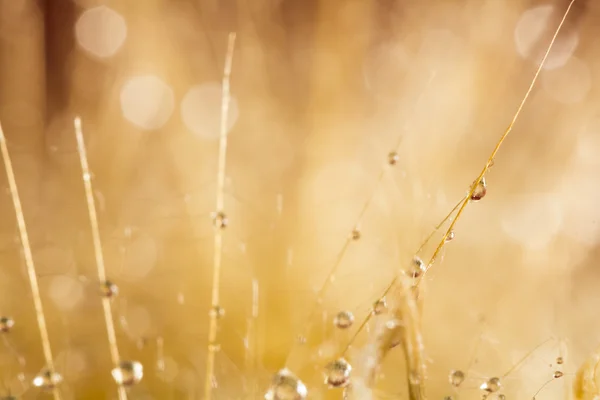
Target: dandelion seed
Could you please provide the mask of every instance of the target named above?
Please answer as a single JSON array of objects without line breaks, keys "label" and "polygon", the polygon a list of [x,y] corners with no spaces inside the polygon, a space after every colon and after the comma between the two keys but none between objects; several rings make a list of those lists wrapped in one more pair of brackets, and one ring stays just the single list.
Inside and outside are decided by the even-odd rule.
[{"label": "dandelion seed", "polygon": [[112,370],[112,374],[113,378],[118,385],[131,386],[140,382],[143,377],[143,366],[140,362],[136,361],[121,361],[117,367]]},{"label": "dandelion seed", "polygon": [[326,375],[325,383],[330,387],[338,388],[347,386],[350,382],[350,377],[352,368],[348,361],[343,358],[340,358],[328,364],[326,367],[325,375]]},{"label": "dandelion seed", "polygon": [[341,329],[346,329],[353,325],[354,320],[354,316],[351,312],[347,311],[340,311],[334,318],[333,322],[335,326]]}]

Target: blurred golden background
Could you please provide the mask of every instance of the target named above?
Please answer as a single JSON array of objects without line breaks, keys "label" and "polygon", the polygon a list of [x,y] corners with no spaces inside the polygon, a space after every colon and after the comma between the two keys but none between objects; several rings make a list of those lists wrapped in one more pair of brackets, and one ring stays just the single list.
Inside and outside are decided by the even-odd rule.
[{"label": "blurred golden background", "polygon": [[[0,0],[0,119],[11,155],[29,232],[56,368],[65,380],[58,386],[63,399],[116,399],[90,230],[72,118],[82,116],[108,276],[120,289],[112,303],[121,358],[144,364],[144,379],[128,391],[130,399],[203,399],[212,279],[215,200],[223,71],[229,32],[237,32],[232,66],[224,208],[229,222],[224,232],[219,331],[212,395],[213,399],[262,399],[273,375],[286,365],[306,383],[310,399],[341,399],[343,390],[324,386],[321,369],[349,339],[394,275],[409,263],[422,241],[468,189],[510,121],[569,2],[563,0],[335,1],[251,0]],[[514,399],[536,398],[548,400],[572,398],[573,374],[598,345],[600,299],[598,262],[600,185],[600,81],[593,77],[600,69],[600,2],[576,1],[518,124],[503,146],[487,178],[488,196],[468,207],[449,243],[423,283],[422,327],[427,363],[428,398],[481,399],[480,385],[491,376],[503,377],[502,395]],[[12,317],[16,325],[2,337],[0,394],[32,399],[53,397],[30,384],[45,363],[9,190],[0,197],[0,315]],[[402,350],[394,348],[380,367],[376,387],[366,388],[361,371],[374,328],[360,334],[352,350],[354,399],[408,399]],[[334,329],[331,320],[341,310],[351,311],[356,319],[350,330]],[[466,382],[457,390],[447,380],[452,369],[468,371]],[[347,240],[367,202],[357,242]],[[322,304],[313,312],[321,286],[329,280]],[[440,238],[440,234],[423,251],[427,260]],[[343,248],[347,248],[334,276],[329,274]],[[388,154],[398,148],[396,165],[387,165]],[[310,321],[310,336],[298,339]],[[559,368],[565,376],[552,379]]]}]

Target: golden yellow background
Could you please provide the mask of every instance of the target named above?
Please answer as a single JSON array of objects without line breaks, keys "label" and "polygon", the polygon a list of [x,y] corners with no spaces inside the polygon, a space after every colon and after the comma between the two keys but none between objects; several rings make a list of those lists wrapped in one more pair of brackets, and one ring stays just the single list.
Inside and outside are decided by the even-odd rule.
[{"label": "golden yellow background", "polygon": [[[65,379],[60,388],[65,399],[116,399],[102,311],[73,124],[74,115],[81,115],[89,154],[108,274],[121,291],[113,303],[121,356],[144,363],[145,379],[130,391],[130,399],[199,399],[203,394],[212,273],[213,231],[217,166],[219,95],[184,113],[183,101],[193,85],[220,85],[229,31],[237,33],[231,82],[237,115],[228,138],[225,209],[230,224],[224,232],[221,297],[225,315],[220,324],[214,399],[261,398],[271,377],[291,354],[292,368],[309,387],[309,399],[341,398],[340,390],[328,390],[322,383],[321,368],[351,334],[334,330],[330,321],[338,310],[350,310],[360,322],[392,277],[409,262],[422,241],[467,190],[512,117],[534,74],[537,58],[545,49],[568,2],[473,0],[438,1],[150,0],[0,0],[0,118],[11,152],[32,244],[56,367]],[[594,1],[577,1],[543,73],[513,133],[509,136],[488,175],[488,195],[468,207],[442,257],[427,276],[424,289],[423,328],[428,365],[428,397],[437,400],[454,393],[447,378],[450,369],[472,370],[459,399],[477,399],[485,377],[502,376],[522,357],[544,343],[502,381],[507,398],[529,399],[556,371],[555,357],[565,356],[564,377],[548,384],[536,399],[569,399],[574,371],[598,345],[598,262],[600,185],[599,33],[600,7]],[[9,191],[0,191],[0,314],[14,317],[15,325],[0,348],[0,375],[7,390],[26,399],[47,398],[29,382],[45,366]],[[364,204],[373,197],[361,224],[361,240],[351,243],[327,291],[308,344],[297,344],[318,295]],[[383,363],[378,388],[357,398],[406,398],[403,357],[398,347]],[[158,87],[123,101],[123,91],[132,78],[151,75],[165,84]],[[156,130],[134,125],[123,113],[152,110]],[[98,19],[79,21],[87,10],[105,6]],[[399,162],[393,167],[386,166],[387,155],[398,145]],[[519,25],[527,11],[550,5],[544,12]],[[252,319],[253,285],[258,288],[258,318]],[[208,129],[200,136],[189,127],[189,117]],[[359,355],[370,335],[361,335],[354,350]],[[426,260],[439,240],[437,236],[422,256]],[[108,57],[98,56],[101,49],[115,50]],[[361,380],[359,360],[352,379]]]}]

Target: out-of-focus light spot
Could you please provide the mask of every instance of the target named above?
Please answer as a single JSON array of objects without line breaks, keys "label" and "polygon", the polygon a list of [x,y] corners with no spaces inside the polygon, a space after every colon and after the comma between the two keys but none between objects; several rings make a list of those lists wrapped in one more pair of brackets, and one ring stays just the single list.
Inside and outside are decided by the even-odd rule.
[{"label": "out-of-focus light spot", "polygon": [[148,310],[140,306],[135,306],[131,307],[128,307],[124,313],[123,318],[126,322],[125,327],[127,334],[132,338],[142,338],[150,334],[153,328],[152,319]]},{"label": "out-of-focus light spot", "polygon": [[177,377],[179,373],[179,367],[177,363],[173,358],[169,357],[164,357],[164,366],[163,371],[159,373],[159,378],[166,382],[173,383]]},{"label": "out-of-focus light spot", "polygon": [[371,52],[364,62],[363,67],[363,74],[366,87],[379,96],[397,98],[401,93],[398,87],[392,82],[401,82],[406,68],[409,64],[410,58],[403,46],[396,44],[387,44],[379,46]]},{"label": "out-of-focus light spot", "polygon": [[134,77],[127,81],[122,87],[120,97],[122,113],[127,120],[140,128],[149,130],[161,128],[168,121],[172,114],[174,109],[174,95],[172,89],[165,83],[156,76],[148,75]]},{"label": "out-of-focus light spot", "polygon": [[596,172],[585,168],[576,168],[565,177],[561,187],[561,193],[563,193],[563,207],[565,215],[562,233],[576,242],[586,246],[596,246],[600,241],[600,213],[598,210],[598,204],[600,204],[600,188],[590,183],[596,179]]},{"label": "out-of-focus light spot", "polygon": [[577,58],[573,57],[562,68],[549,71],[542,75],[542,83],[545,90],[553,99],[559,102],[568,104],[582,102],[591,88],[591,75],[589,69],[586,64]]},{"label": "out-of-focus light spot", "polygon": [[56,276],[52,281],[50,285],[49,294],[51,298],[60,309],[69,310],[73,308],[82,300],[84,291],[81,282],[68,276]]},{"label": "out-of-focus light spot", "polygon": [[540,249],[549,245],[551,241],[557,233],[561,226],[563,218],[561,204],[554,194],[528,194],[507,201],[501,224],[504,231],[509,237],[518,242],[525,247],[531,249]]},{"label": "out-of-focus light spot", "polygon": [[125,249],[125,255],[123,274],[123,279],[136,280],[144,277],[153,269],[157,262],[158,256],[158,249],[157,244],[154,238],[146,234],[142,233],[134,238],[127,246]]},{"label": "out-of-focus light spot", "polygon": [[82,375],[88,367],[87,357],[83,351],[74,349],[69,349],[61,352],[56,358],[56,362],[62,366],[61,371],[71,377],[78,377]]},{"label": "out-of-focus light spot", "polygon": [[[221,116],[222,88],[219,83],[211,82],[191,87],[185,95],[181,103],[181,113],[182,119],[187,128],[195,134],[204,139],[215,139],[219,137]],[[235,124],[239,116],[239,111],[237,101],[233,95],[230,99],[227,126],[227,133],[231,130]]]},{"label": "out-of-focus light spot", "polygon": [[[556,27],[550,25],[555,21],[552,18],[554,7],[550,5],[543,5],[528,10],[523,13],[517,24],[515,31],[515,40],[517,51],[521,57],[532,59],[539,63],[541,60],[547,48],[548,43],[543,42],[545,39],[549,40],[553,36],[549,36],[550,30],[554,30]],[[576,33],[568,33],[558,37],[545,63],[544,68],[548,70],[555,69],[564,66],[572,55],[578,45],[579,39]]]},{"label": "out-of-focus light spot", "polygon": [[99,6],[85,11],[79,18],[75,26],[75,33],[77,41],[81,47],[91,54],[100,58],[105,58],[113,56],[122,47],[127,35],[127,26],[124,18],[119,14],[113,10],[105,6]]},{"label": "out-of-focus light spot", "polygon": [[600,118],[591,121],[586,128],[585,132],[580,134],[577,138],[575,154],[576,158],[576,163],[587,169],[591,167],[596,168],[600,168],[600,157],[598,157],[598,149],[600,149]]}]

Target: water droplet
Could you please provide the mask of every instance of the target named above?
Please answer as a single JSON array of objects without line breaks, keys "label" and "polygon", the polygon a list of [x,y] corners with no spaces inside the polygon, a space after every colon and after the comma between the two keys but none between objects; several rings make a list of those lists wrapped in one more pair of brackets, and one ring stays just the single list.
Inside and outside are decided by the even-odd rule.
[{"label": "water droplet", "polygon": [[117,367],[112,370],[112,375],[116,383],[120,385],[127,386],[131,386],[140,382],[143,377],[143,366],[140,362],[134,361],[121,361]]},{"label": "water droplet", "polygon": [[347,386],[350,382],[350,377],[352,368],[348,361],[343,358],[340,358],[326,365],[325,374],[326,378],[324,383],[331,387],[335,387],[335,388]]},{"label": "water droplet", "polygon": [[273,379],[270,387],[264,398],[267,400],[304,400],[307,396],[307,389],[303,382],[298,379],[292,372],[285,368],[278,372]]},{"label": "water droplet", "polygon": [[423,274],[425,272],[426,268],[425,264],[419,257],[415,256],[413,259],[412,266],[410,273],[410,274],[413,278],[417,278]]},{"label": "water droplet", "polygon": [[5,332],[5,333],[10,331],[14,325],[14,321],[12,318],[8,317],[0,317],[0,332]]},{"label": "water droplet", "polygon": [[110,298],[116,296],[118,293],[118,288],[115,284],[108,280],[100,283],[100,291],[102,296],[105,297]]},{"label": "water droplet", "polygon": [[226,215],[221,211],[218,212],[214,213],[213,214],[213,223],[216,228],[223,229],[228,226],[228,219]]},{"label": "water droplet", "polygon": [[352,313],[348,311],[341,311],[335,316],[333,321],[335,326],[341,329],[346,329],[353,325],[354,319],[354,317]]},{"label": "water droplet", "polygon": [[385,297],[379,299],[374,302],[373,307],[373,314],[378,315],[379,315],[386,311],[387,307],[387,303]]},{"label": "water droplet", "polygon": [[498,394],[497,396],[497,400],[506,400],[506,396],[503,394]]},{"label": "water droplet", "polygon": [[500,379],[497,377],[493,377],[484,382],[480,387],[480,389],[485,391],[491,393],[497,392],[502,386]]},{"label": "water droplet", "polygon": [[83,180],[87,182],[91,181],[91,177],[90,173],[87,173],[87,172],[83,174]]},{"label": "water droplet", "polygon": [[557,357],[556,362],[557,364],[561,365],[565,362],[564,361],[563,357]]},{"label": "water droplet", "polygon": [[397,152],[390,152],[388,155],[388,163],[393,166],[394,165],[396,165],[400,158]]},{"label": "water droplet", "polygon": [[553,375],[553,377],[557,379],[563,377],[563,375],[564,375],[562,371],[555,371]]},{"label": "water droplet", "polygon": [[212,352],[219,352],[221,348],[220,344],[216,343],[210,343],[208,346],[209,351]]},{"label": "water droplet", "polygon": [[464,372],[460,370],[452,370],[449,375],[449,381],[451,385],[455,387],[459,387],[464,381],[466,377]]},{"label": "water droplet", "polygon": [[455,237],[455,233],[453,230],[449,232],[445,239],[445,242],[449,242],[453,240]]},{"label": "water droplet", "polygon": [[225,312],[224,308],[223,308],[218,305],[213,305],[210,310],[209,312],[209,316],[213,318],[219,319],[225,316]]},{"label": "water droplet", "polygon": [[486,195],[487,191],[487,184],[484,176],[477,185],[474,191],[471,196],[471,201],[478,201],[480,200]]},{"label": "water droplet", "polygon": [[43,369],[33,380],[33,385],[37,387],[41,388],[45,390],[51,390],[55,387],[62,382],[62,376],[59,374],[51,371],[47,369]]},{"label": "water droplet", "polygon": [[361,233],[359,229],[357,228],[351,232],[351,236],[352,240],[359,240],[361,237]]},{"label": "water droplet", "polygon": [[305,337],[301,335],[300,334],[297,338],[298,343],[301,344],[305,344],[307,341],[306,337]]}]

